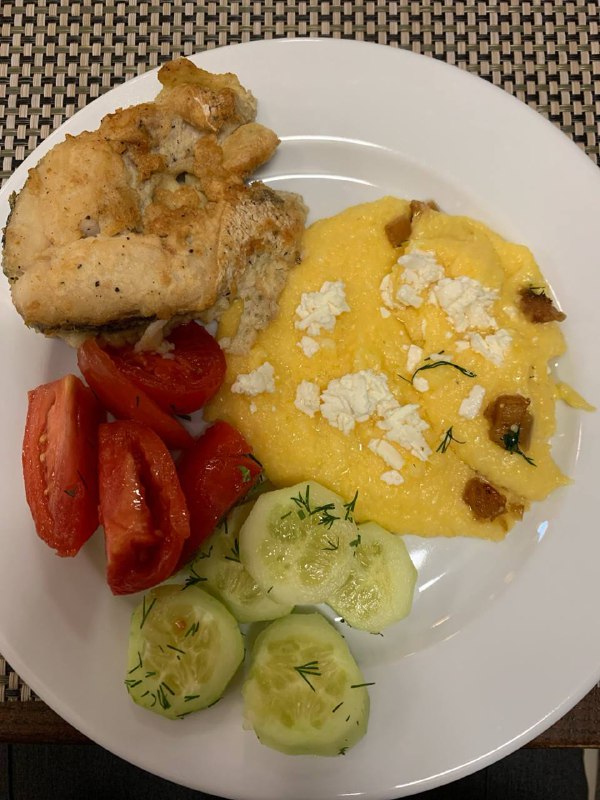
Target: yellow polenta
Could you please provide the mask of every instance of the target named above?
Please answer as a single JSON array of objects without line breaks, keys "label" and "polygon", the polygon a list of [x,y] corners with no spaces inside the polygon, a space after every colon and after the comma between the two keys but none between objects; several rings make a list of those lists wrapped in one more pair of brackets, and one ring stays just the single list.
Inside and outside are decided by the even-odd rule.
[{"label": "yellow polenta", "polygon": [[[479,222],[428,210],[415,217],[409,240],[399,249],[389,244],[384,225],[408,209],[407,201],[387,197],[315,223],[306,233],[303,262],[291,273],[281,298],[278,316],[258,337],[253,349],[245,356],[229,355],[225,385],[208,409],[208,417],[228,420],[246,436],[275,486],[292,485],[308,478],[327,486],[349,501],[358,489],[357,521],[373,520],[395,532],[434,536],[466,535],[499,539],[512,525],[522,509],[567,482],[552,459],[548,442],[554,431],[557,388],[547,368],[548,360],[564,352],[564,341],[557,323],[532,324],[522,313],[517,302],[521,288],[545,284],[531,253],[523,246],[508,243]],[[431,452],[424,461],[396,442],[392,443],[403,460],[399,486],[381,478],[391,468],[368,444],[385,436],[376,414],[358,423],[347,433],[335,427],[318,411],[311,417],[294,405],[298,386],[303,380],[317,385],[322,393],[332,380],[364,371],[387,376],[387,386],[400,407],[414,403],[427,427],[422,433]],[[496,294],[488,309],[494,320],[494,329],[463,328],[432,295],[433,284],[421,292],[423,301],[419,308],[394,302],[386,309],[381,289],[382,280],[394,297],[407,274],[398,257],[415,251],[428,254],[442,267],[445,279],[469,278]],[[530,399],[534,425],[527,459],[491,441],[484,408],[500,394],[520,394]],[[322,330],[314,338],[320,348],[310,357],[299,344],[304,333],[295,326],[303,293],[318,292],[326,281],[342,281],[349,310],[337,315],[333,330]],[[478,521],[461,497],[467,480],[481,475],[506,496],[508,512],[492,521]],[[274,370],[274,391],[250,395],[230,391],[239,375],[247,375],[267,362]],[[427,389],[417,392],[407,361],[411,344],[421,349],[420,367],[446,358],[462,368],[441,366],[420,371]],[[499,329],[508,340],[501,359],[493,360],[468,338],[478,333],[482,338]],[[472,419],[460,412],[475,385],[485,395]],[[229,336],[237,323],[235,307],[223,317],[219,336]]]}]

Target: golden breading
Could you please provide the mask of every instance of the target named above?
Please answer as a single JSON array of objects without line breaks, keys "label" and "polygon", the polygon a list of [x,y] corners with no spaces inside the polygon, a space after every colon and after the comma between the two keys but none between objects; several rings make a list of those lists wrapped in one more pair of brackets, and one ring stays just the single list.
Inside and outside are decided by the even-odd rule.
[{"label": "golden breading", "polygon": [[107,333],[117,331],[138,338],[151,321],[215,316],[237,296],[245,297],[239,332],[229,346],[238,351],[249,347],[256,329],[264,327],[273,313],[288,270],[297,261],[307,211],[298,195],[273,191],[261,183],[245,184],[245,179],[272,155],[279,141],[274,132],[255,122],[256,101],[233,74],[215,75],[199,69],[184,58],[166,64],[158,73],[163,88],[155,101],[123,109],[105,117],[98,130],[68,137],[52,149],[29,174],[28,180],[15,202],[5,233],[4,270],[11,283],[13,302],[27,324],[47,334],[67,337],[74,332]]}]

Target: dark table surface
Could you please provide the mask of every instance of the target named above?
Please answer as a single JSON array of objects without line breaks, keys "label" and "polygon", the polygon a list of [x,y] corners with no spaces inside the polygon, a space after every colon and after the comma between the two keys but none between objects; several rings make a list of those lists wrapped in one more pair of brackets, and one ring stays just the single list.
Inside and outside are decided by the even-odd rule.
[{"label": "dark table surface", "polygon": [[[188,55],[207,48],[253,39],[313,35],[362,39],[386,46],[404,47],[448,62],[485,78],[521,99],[556,124],[598,164],[600,103],[600,7],[598,2],[514,3],[502,2],[330,2],[321,4],[304,2],[202,3],[150,2],[62,3],[47,0],[10,2],[0,4],[0,179],[5,180],[25,157],[54,129],[88,102],[110,88],[177,55]],[[0,742],[84,742],[88,740],[40,701],[0,655]],[[600,747],[600,691],[597,687],[567,715],[532,744],[544,747]]]}]

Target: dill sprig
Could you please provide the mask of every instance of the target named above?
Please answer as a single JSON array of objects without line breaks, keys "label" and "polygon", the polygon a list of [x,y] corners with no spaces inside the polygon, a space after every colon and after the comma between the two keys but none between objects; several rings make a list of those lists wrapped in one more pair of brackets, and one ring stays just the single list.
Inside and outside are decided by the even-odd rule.
[{"label": "dill sprig", "polygon": [[189,627],[184,636],[184,639],[188,637],[188,635],[194,635],[198,632],[199,628],[199,623],[200,622],[196,621]]},{"label": "dill sprig", "polygon": [[229,560],[237,563],[241,563],[240,560],[239,542],[237,536],[234,540],[234,543],[230,550],[231,555],[226,555],[224,560]]},{"label": "dill sprig", "polygon": [[308,676],[321,676],[321,673],[319,669],[319,661],[312,661],[300,666],[295,666],[294,669],[309,686],[313,692],[316,691],[314,687],[310,681]]},{"label": "dill sprig", "polygon": [[314,508],[310,513],[310,515],[318,515],[318,524],[323,525],[329,530],[330,530],[334,522],[340,519],[340,517],[333,514],[331,512],[335,507],[334,503],[329,503]]},{"label": "dill sprig", "polygon": [[190,568],[191,575],[185,579],[185,584],[180,591],[183,591],[191,586],[196,585],[207,580],[205,577],[199,575],[195,570],[192,565]]},{"label": "dill sprig", "polygon": [[454,437],[453,432],[453,427],[451,426],[446,432],[442,441],[438,447],[437,446],[436,452],[445,453],[449,446],[452,441],[461,444],[466,442],[459,440]]},{"label": "dill sprig", "polygon": [[311,514],[310,497],[309,495],[310,491],[310,485],[306,485],[306,492],[304,497],[300,491],[299,492],[297,497],[292,497],[291,499],[296,505],[298,509],[297,513],[300,519],[304,519],[306,516]]},{"label": "dill sprig", "polygon": [[505,449],[510,453],[514,453],[519,455],[524,458],[527,463],[535,467],[537,465],[534,460],[525,454],[521,449],[519,440],[521,427],[518,425],[514,427],[514,431],[512,428],[508,431],[502,437]]},{"label": "dill sprig", "polygon": [[336,543],[333,542],[329,539],[327,539],[328,545],[327,547],[323,547],[322,550],[327,551],[337,551],[339,548],[339,536]]},{"label": "dill sprig", "polygon": [[357,489],[352,500],[347,503],[343,504],[346,510],[345,515],[343,519],[353,521],[353,517],[358,496],[359,493]]},{"label": "dill sprig", "polygon": [[441,367],[450,367],[457,370],[467,377],[472,378],[476,378],[476,373],[450,361],[443,360],[440,360],[427,363],[416,369],[411,378],[411,383],[413,383],[416,375],[420,372]]},{"label": "dill sprig", "polygon": [[153,607],[156,602],[156,596],[152,601],[146,609],[146,595],[143,599],[142,610],[142,617],[140,625],[140,630],[142,629]]},{"label": "dill sprig", "polygon": [[350,541],[349,546],[351,547],[356,548],[360,545],[361,541],[361,535],[359,532],[354,540]]},{"label": "dill sprig", "polygon": [[239,469],[242,475],[242,477],[243,483],[247,483],[251,481],[252,478],[250,470],[244,465],[238,465],[238,469]]}]

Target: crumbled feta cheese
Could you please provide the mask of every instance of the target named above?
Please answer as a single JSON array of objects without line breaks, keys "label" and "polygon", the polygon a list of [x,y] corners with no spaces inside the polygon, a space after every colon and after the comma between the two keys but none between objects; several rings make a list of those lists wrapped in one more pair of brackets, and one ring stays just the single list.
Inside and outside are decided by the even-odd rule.
[{"label": "crumbled feta cheese", "polygon": [[442,278],[431,288],[431,295],[443,309],[452,323],[456,331],[461,332],[471,329],[495,329],[497,325],[496,320],[489,312],[498,295],[497,291],[484,286],[479,282],[466,276],[461,276],[457,278]]},{"label": "crumbled feta cheese", "polygon": [[512,341],[512,337],[510,333],[504,329],[500,329],[496,333],[483,336],[478,333],[469,334],[470,346],[474,351],[479,353],[496,365],[499,366],[503,363],[506,353]]},{"label": "crumbled feta cheese", "polygon": [[391,315],[390,311],[382,305],[379,310],[382,318],[386,319],[390,317]]},{"label": "crumbled feta cheese", "polygon": [[390,273],[383,278],[380,284],[379,291],[385,306],[392,309],[397,307],[397,305],[394,301],[393,296],[393,283],[392,274]]},{"label": "crumbled feta cheese", "polygon": [[405,254],[398,259],[397,264],[403,268],[401,275],[401,282],[394,297],[393,290],[393,277],[391,273],[384,277],[380,285],[380,293],[385,306],[392,309],[402,306],[411,306],[418,309],[424,302],[421,294],[427,287],[445,275],[444,268],[436,262],[435,254],[417,249]]},{"label": "crumbled feta cheese", "polygon": [[423,302],[423,298],[419,295],[429,286],[442,278],[445,274],[444,269],[437,261],[434,253],[416,249],[400,257],[397,263],[404,268],[401,277],[402,283],[396,294],[396,299],[407,305],[419,308]]},{"label": "crumbled feta cheese", "polygon": [[382,458],[386,465],[395,470],[400,470],[404,464],[404,459],[394,446],[382,439],[372,439],[368,444],[369,449],[377,455]]},{"label": "crumbled feta cheese", "polygon": [[413,381],[413,385],[416,390],[422,393],[429,390],[429,384],[427,380],[420,376],[416,376]]},{"label": "crumbled feta cheese", "polygon": [[391,397],[387,384],[387,377],[380,373],[376,373],[371,370],[363,370],[356,373],[345,374],[342,378],[331,380],[321,395],[321,412],[331,425],[341,430],[346,434],[353,430],[356,422],[366,421],[375,411],[381,402]]},{"label": "crumbled feta cheese", "polygon": [[316,336],[324,329],[330,331],[334,328],[337,316],[351,310],[346,301],[344,281],[325,281],[318,292],[307,292],[302,294],[300,303],[296,309],[296,314],[300,319],[294,324],[297,329],[306,331],[311,336]]},{"label": "crumbled feta cheese", "polygon": [[236,379],[231,388],[232,393],[245,394],[251,396],[255,396],[262,393],[272,393],[275,391],[274,376],[274,368],[268,361],[261,365],[261,366],[247,374],[239,374]]},{"label": "crumbled feta cheese", "polygon": [[386,431],[385,438],[398,444],[407,449],[416,457],[423,461],[427,460],[432,451],[423,436],[422,431],[430,427],[420,416],[418,412],[419,406],[415,404],[400,405],[395,401],[384,407],[380,407],[379,413],[382,418],[377,424],[382,429]]},{"label": "crumbled feta cheese", "polygon": [[357,422],[363,422],[375,415],[379,417],[377,424],[385,432],[384,439],[401,445],[419,459],[426,461],[431,451],[421,432],[430,426],[419,416],[417,404],[400,405],[389,389],[386,375],[369,370],[362,370],[330,381],[327,387],[321,394],[321,414],[331,425],[348,434],[353,430]]},{"label": "crumbled feta cheese", "polygon": [[408,349],[406,366],[408,373],[412,374],[415,370],[422,359],[423,353],[423,349],[417,345],[411,344]]},{"label": "crumbled feta cheese", "polygon": [[320,344],[314,339],[308,336],[303,336],[297,344],[297,346],[301,348],[305,356],[311,358],[320,348]]},{"label": "crumbled feta cheese", "polygon": [[319,409],[320,405],[320,390],[317,384],[303,380],[297,388],[294,404],[298,409],[312,418]]},{"label": "crumbled feta cheese", "polygon": [[485,388],[479,385],[474,385],[469,394],[461,403],[459,410],[459,415],[467,419],[473,419],[480,411],[485,393]]},{"label": "crumbled feta cheese", "polygon": [[380,479],[389,485],[400,485],[404,482],[404,478],[402,476],[398,471],[394,470],[390,470],[385,472],[381,474]]}]

